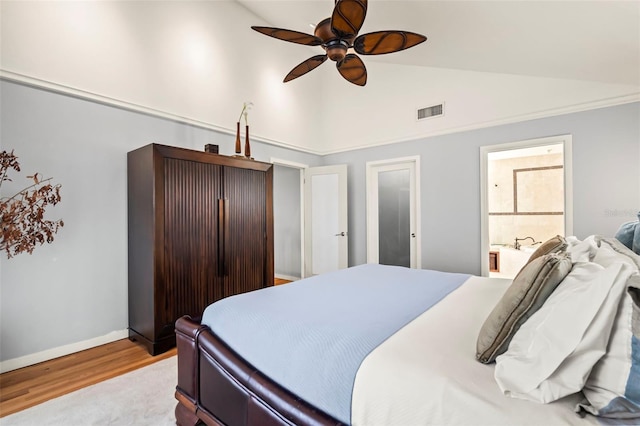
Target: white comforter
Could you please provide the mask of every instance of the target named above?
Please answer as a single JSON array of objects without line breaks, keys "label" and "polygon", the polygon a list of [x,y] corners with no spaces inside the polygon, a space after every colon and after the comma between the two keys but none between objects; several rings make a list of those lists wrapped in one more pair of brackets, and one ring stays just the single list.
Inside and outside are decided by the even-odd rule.
[{"label": "white comforter", "polygon": [[573,412],[581,397],[574,394],[550,404],[542,404],[505,397],[494,380],[494,365],[484,365],[475,360],[476,339],[481,326],[510,283],[508,280],[471,277],[467,282],[388,339],[367,356],[357,372],[352,399],[352,425],[358,426],[469,425],[498,425],[519,426],[600,424],[593,415],[582,418]]}]

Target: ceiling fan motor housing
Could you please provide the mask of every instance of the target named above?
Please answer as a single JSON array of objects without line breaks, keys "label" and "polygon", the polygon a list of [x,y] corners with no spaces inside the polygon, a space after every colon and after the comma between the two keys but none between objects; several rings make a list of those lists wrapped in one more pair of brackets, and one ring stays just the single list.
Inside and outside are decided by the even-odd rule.
[{"label": "ceiling fan motor housing", "polygon": [[344,59],[346,55],[348,47],[347,43],[342,40],[334,40],[324,45],[323,45],[329,58],[333,61],[338,62]]},{"label": "ceiling fan motor housing", "polygon": [[347,39],[340,38],[333,32],[331,24],[331,18],[327,18],[318,23],[313,34],[323,41],[322,47],[324,48],[329,58],[333,61],[338,62],[344,59],[348,48],[351,47],[354,37]]}]

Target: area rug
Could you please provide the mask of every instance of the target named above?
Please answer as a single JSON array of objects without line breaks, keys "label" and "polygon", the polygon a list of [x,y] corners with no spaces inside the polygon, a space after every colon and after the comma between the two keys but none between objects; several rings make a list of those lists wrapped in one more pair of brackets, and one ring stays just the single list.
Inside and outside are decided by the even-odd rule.
[{"label": "area rug", "polygon": [[177,358],[174,356],[120,376],[96,384],[48,401],[41,404],[0,419],[1,426],[36,426],[51,425],[70,426],[103,425],[122,426],[126,425],[145,426],[154,426],[175,425],[174,410],[177,402],[174,397],[175,388],[177,381]]}]

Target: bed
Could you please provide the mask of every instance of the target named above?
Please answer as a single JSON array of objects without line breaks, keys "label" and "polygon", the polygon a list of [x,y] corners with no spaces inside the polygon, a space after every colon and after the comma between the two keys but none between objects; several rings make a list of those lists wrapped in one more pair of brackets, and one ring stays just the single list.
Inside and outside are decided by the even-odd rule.
[{"label": "bed", "polygon": [[[558,239],[545,243],[514,280],[370,264],[353,267],[280,286],[229,297],[210,305],[199,319],[185,317],[177,320],[178,373],[176,417],[178,425],[382,425],[440,424],[445,425],[636,424],[640,421],[640,278],[640,257],[614,241],[591,237],[585,241]],[[623,376],[624,386],[608,385],[607,380]],[[595,297],[582,289],[590,286],[599,290]],[[536,330],[550,330],[544,340]],[[575,305],[582,307],[579,315],[574,315]],[[613,344],[626,355],[619,357]],[[550,350],[547,341],[557,339]],[[623,367],[615,363],[626,357]],[[610,393],[602,397],[602,386]]]}]

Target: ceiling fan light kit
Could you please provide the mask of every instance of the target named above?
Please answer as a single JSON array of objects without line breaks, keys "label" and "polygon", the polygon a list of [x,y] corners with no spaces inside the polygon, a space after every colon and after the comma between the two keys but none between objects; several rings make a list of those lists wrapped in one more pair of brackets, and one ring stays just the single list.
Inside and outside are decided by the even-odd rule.
[{"label": "ceiling fan light kit", "polygon": [[359,31],[363,24],[367,9],[367,0],[336,0],[332,16],[321,21],[316,26],[313,35],[291,30],[270,27],[252,26],[251,28],[265,35],[285,41],[310,46],[320,46],[325,50],[325,54],[316,55],[295,66],[284,79],[286,83],[311,71],[329,59],[335,62],[338,72],[348,81],[359,86],[364,86],[367,81],[367,73],[366,68],[359,56],[354,53],[347,53],[349,49],[353,49],[356,53],[363,55],[375,55],[391,53],[407,49],[426,41],[426,36],[402,30],[381,31],[369,33],[358,36]]}]

